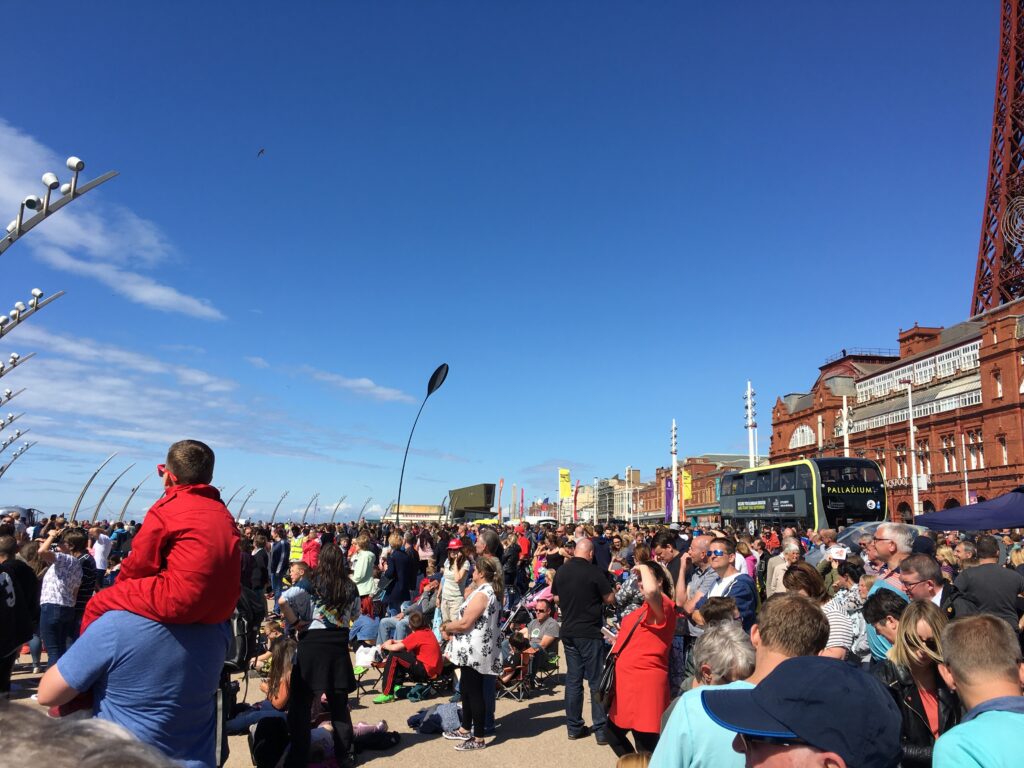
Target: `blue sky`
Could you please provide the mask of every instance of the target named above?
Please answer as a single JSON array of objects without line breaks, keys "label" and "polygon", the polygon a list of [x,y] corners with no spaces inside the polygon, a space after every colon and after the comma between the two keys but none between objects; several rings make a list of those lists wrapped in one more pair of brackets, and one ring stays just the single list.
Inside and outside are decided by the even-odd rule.
[{"label": "blue sky", "polygon": [[[217,485],[257,489],[246,511],[268,512],[287,489],[284,510],[301,509],[316,491],[329,509],[345,493],[356,507],[394,500],[404,443],[431,370],[445,360],[452,374],[424,410],[409,459],[403,503],[439,503],[449,488],[503,478],[526,488],[527,498],[555,494],[558,465],[587,482],[635,466],[648,478],[668,460],[669,422],[679,420],[681,453],[745,452],[741,394],[749,377],[759,394],[761,450],[767,450],[771,406],[777,395],[809,388],[823,359],[845,346],[894,347],[900,326],[958,323],[969,311],[987,159],[998,35],[996,2],[808,2],[777,3],[613,2],[347,2],[22,5],[5,49],[11,80],[0,119],[0,203],[13,218],[21,196],[42,191],[39,176],[73,153],[87,160],[86,179],[112,168],[122,174],[31,233],[2,258],[6,301],[24,300],[32,286],[68,295],[2,340],[0,353],[40,354],[3,382],[27,391],[10,404],[39,443],[2,477],[2,500],[64,513],[101,459],[119,451],[84,501],[89,513],[118,472],[137,461],[103,509],[113,513],[175,438],[204,438],[218,451]],[[130,509],[139,515],[156,496],[151,478]]]}]

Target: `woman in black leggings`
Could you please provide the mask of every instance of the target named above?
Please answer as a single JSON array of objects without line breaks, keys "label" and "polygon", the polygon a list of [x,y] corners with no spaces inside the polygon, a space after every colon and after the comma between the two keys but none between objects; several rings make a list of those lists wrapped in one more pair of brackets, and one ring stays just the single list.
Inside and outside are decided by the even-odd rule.
[{"label": "woman in black leggings", "polygon": [[333,544],[322,546],[317,567],[312,574],[308,616],[298,615],[290,602],[281,606],[289,623],[308,619],[307,629],[300,631],[296,659],[292,669],[287,719],[289,728],[291,747],[285,763],[286,768],[306,768],[310,747],[310,719],[313,700],[326,693],[333,730],[336,761],[341,768],[349,768],[354,765],[353,730],[348,704],[348,695],[356,686],[348,645],[348,626],[360,615],[360,601],[357,588],[349,577],[343,553]]}]

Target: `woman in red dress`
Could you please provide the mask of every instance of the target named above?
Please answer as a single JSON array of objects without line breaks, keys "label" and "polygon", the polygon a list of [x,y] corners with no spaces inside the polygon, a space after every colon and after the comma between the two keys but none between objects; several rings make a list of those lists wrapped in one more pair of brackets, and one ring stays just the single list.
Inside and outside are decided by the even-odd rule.
[{"label": "woman in red dress", "polygon": [[[669,674],[668,662],[675,628],[676,614],[671,576],[663,566],[653,560],[638,565],[633,569],[641,583],[645,604],[631,613],[623,620],[613,649],[618,655],[616,664],[615,691],[607,722],[606,735],[609,744],[617,756],[638,752],[653,752],[660,736],[662,714],[670,703]],[[635,746],[628,738],[631,730]]]}]

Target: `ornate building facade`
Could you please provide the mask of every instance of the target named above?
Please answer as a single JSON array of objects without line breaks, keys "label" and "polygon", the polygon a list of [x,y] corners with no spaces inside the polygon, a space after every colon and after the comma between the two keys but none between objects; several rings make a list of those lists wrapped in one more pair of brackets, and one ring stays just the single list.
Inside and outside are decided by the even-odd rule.
[{"label": "ornate building facade", "polygon": [[[1005,304],[949,328],[917,327],[899,333],[899,351],[851,350],[826,361],[809,392],[778,397],[772,411],[771,462],[814,456],[862,456],[876,461],[882,469],[889,495],[889,508],[894,517],[911,520],[914,476],[918,479],[919,513],[972,503],[1004,493],[1024,483],[1024,413],[1021,408],[1024,386],[1024,303],[1024,298]],[[910,428],[911,405],[913,412],[913,435]]]}]

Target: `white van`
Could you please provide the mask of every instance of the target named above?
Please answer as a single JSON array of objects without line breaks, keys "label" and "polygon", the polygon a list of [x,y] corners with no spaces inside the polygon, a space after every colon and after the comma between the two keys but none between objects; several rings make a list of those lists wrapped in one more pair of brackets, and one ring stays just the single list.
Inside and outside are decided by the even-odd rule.
[{"label": "white van", "polygon": [[522,521],[534,528],[545,525],[557,526],[558,522],[556,518],[548,516],[525,516]]}]

